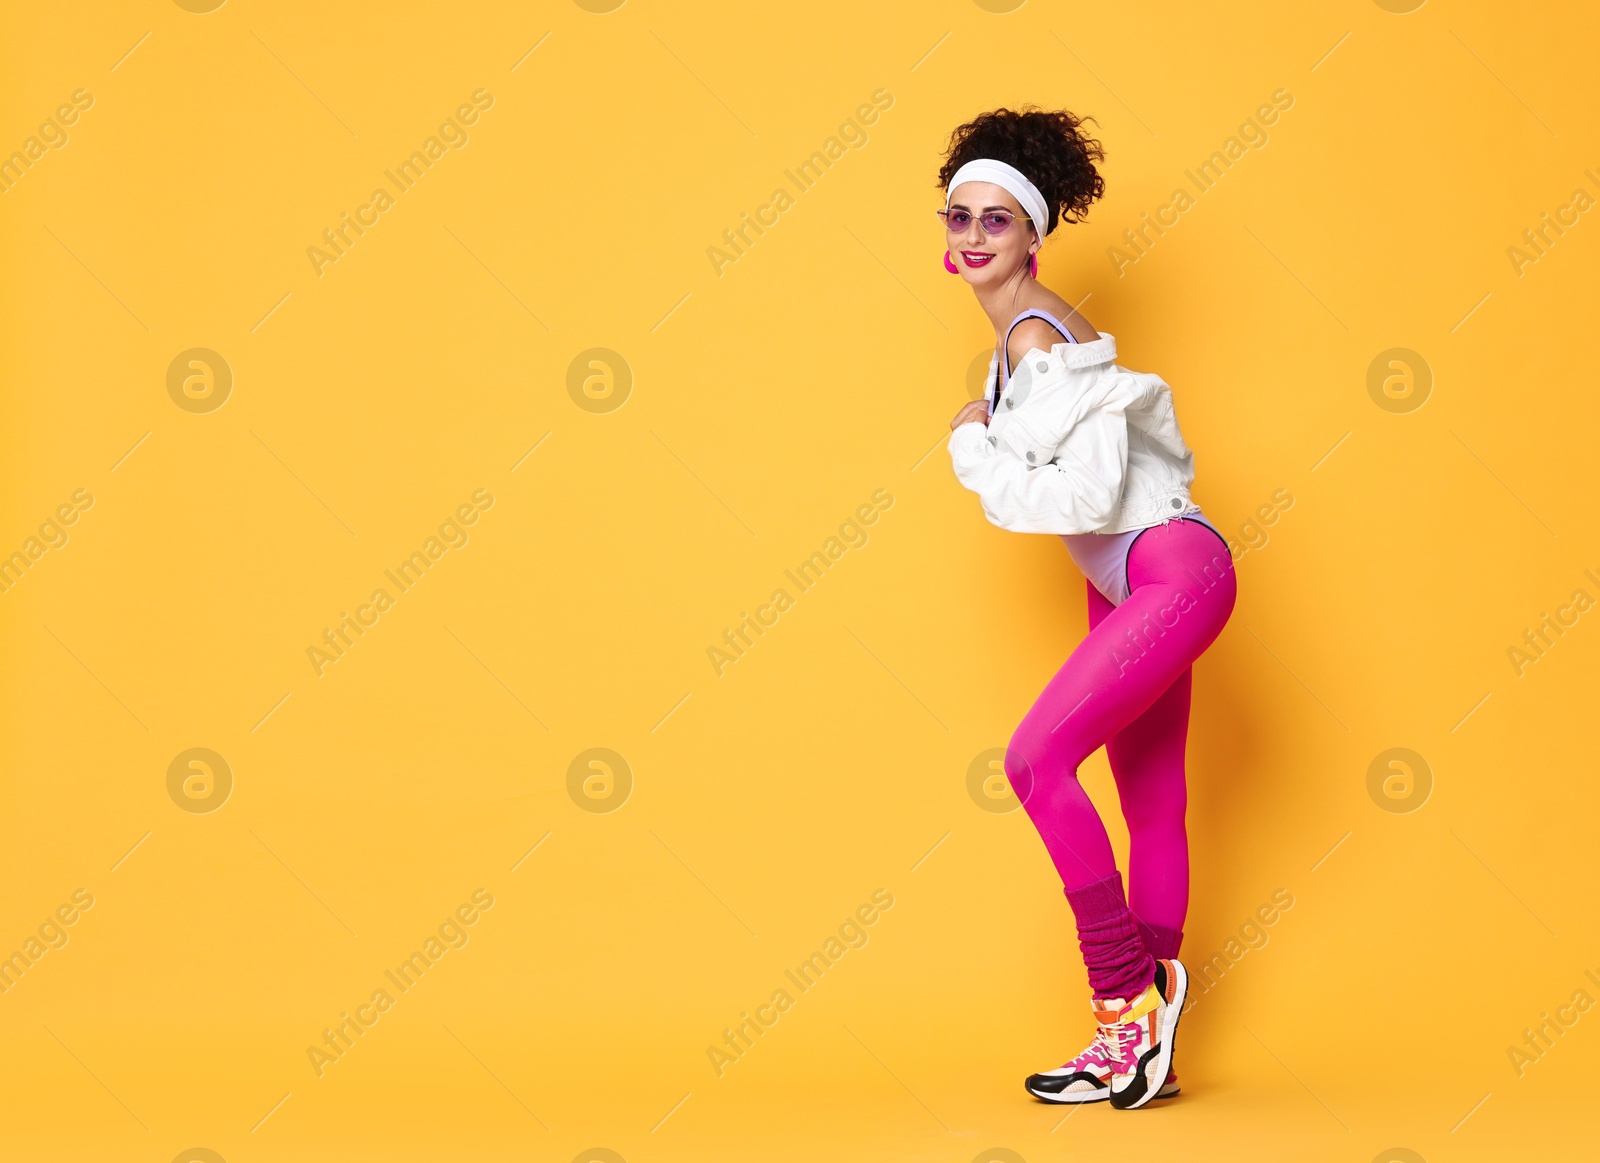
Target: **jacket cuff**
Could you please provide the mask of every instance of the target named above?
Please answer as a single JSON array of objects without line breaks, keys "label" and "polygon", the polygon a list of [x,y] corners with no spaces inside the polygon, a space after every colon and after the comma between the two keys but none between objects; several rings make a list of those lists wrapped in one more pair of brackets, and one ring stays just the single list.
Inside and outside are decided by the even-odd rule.
[{"label": "jacket cuff", "polygon": [[955,429],[947,443],[953,458],[969,460],[981,458],[986,452],[988,429],[986,425],[976,421],[969,421]]}]

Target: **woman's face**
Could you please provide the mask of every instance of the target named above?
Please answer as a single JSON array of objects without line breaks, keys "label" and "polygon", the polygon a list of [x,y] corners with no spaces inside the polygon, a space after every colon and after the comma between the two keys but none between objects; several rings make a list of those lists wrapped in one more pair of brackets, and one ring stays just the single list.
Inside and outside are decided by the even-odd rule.
[{"label": "woman's face", "polygon": [[[963,280],[976,286],[1005,282],[1027,265],[1030,249],[1036,236],[1031,222],[1024,220],[1025,212],[1013,196],[997,184],[972,181],[962,183],[951,192],[949,210],[963,209],[973,216],[964,232],[947,229],[947,247]],[[1015,218],[1006,229],[995,235],[987,234],[979,220],[980,216],[994,210],[1005,210]]]}]

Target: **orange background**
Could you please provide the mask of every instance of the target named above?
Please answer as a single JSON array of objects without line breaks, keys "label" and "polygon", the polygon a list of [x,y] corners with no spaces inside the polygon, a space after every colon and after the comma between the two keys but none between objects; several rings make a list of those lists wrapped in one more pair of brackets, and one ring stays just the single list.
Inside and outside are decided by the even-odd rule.
[{"label": "orange background", "polygon": [[[0,597],[5,673],[0,945],[25,967],[0,996],[5,1140],[27,1159],[578,1160],[1581,1159],[1591,1138],[1600,1017],[1580,1015],[1520,1074],[1507,1051],[1600,975],[1592,860],[1596,675],[1600,550],[1592,487],[1594,274],[1600,230],[1573,191],[1600,199],[1592,5],[1275,6],[739,5],[327,6],[231,0],[207,14],[151,3],[7,9],[0,153],[66,135],[6,176],[2,553],[24,555]],[[1020,1084],[1088,1041],[1085,979],[1061,890],[1026,815],[984,790],[989,760],[1085,629],[1084,586],[1058,539],[997,531],[952,477],[942,439],[994,337],[969,293],[941,269],[935,177],[949,130],[981,110],[1029,101],[1093,115],[1107,151],[1105,200],[1043,248],[1039,276],[1117,338],[1121,362],[1172,384],[1205,512],[1235,540],[1241,593],[1232,622],[1197,667],[1190,762],[1193,893],[1183,957],[1214,977],[1182,1026],[1179,1097],[1136,1113],[1043,1107]],[[1133,264],[1108,254],[1280,89],[1294,102]],[[720,272],[710,252],[855,115],[851,146]],[[720,1076],[707,1049],[784,987],[794,1003]],[[793,602],[720,676],[707,651],[784,587]],[[882,890],[825,975],[807,992],[783,983]],[[784,576],[834,537],[853,542],[807,592]],[[1521,673],[1509,650],[1563,608],[1570,622]],[[307,1051],[358,1011],[375,1019],[329,1064]],[[1103,752],[1082,773],[1126,850]],[[1569,223],[1531,262],[1508,252],[1560,209]],[[358,212],[369,222],[329,263],[307,252]],[[433,937],[436,957],[409,990],[385,982]],[[408,590],[385,575],[417,552],[427,567]],[[1248,925],[1277,892],[1293,900],[1269,928]],[[433,147],[409,189],[385,174]]]}]

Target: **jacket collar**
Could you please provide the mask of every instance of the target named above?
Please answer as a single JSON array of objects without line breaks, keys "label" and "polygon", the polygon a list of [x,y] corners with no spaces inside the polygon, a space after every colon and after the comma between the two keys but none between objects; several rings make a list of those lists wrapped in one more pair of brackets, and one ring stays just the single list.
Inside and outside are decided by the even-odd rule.
[{"label": "jacket collar", "polygon": [[1113,334],[1096,331],[1100,338],[1096,341],[1075,344],[1065,343],[1054,345],[1054,351],[1060,353],[1065,366],[1069,368],[1090,367],[1114,362],[1116,355],[1115,340]]}]

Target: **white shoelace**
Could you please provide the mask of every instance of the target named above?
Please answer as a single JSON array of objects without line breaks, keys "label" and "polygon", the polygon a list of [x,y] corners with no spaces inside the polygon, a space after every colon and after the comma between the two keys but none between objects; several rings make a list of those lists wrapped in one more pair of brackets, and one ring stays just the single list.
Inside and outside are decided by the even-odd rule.
[{"label": "white shoelace", "polygon": [[1112,1061],[1121,1062],[1124,1056],[1127,1042],[1131,1036],[1131,1022],[1123,1022],[1110,1025],[1100,1025],[1100,1036],[1111,1051]]}]

